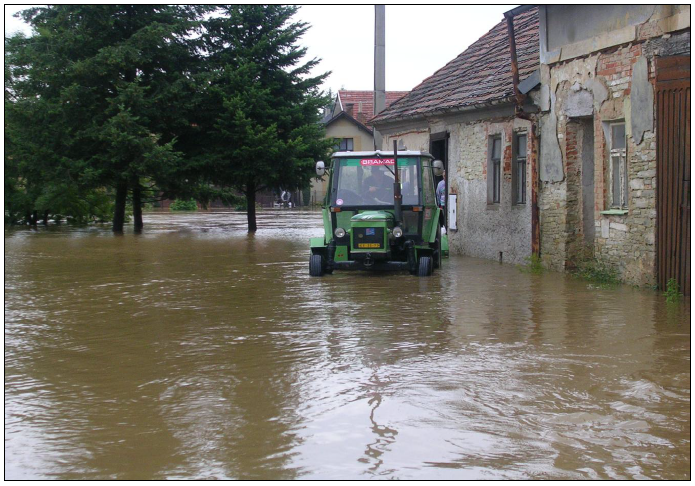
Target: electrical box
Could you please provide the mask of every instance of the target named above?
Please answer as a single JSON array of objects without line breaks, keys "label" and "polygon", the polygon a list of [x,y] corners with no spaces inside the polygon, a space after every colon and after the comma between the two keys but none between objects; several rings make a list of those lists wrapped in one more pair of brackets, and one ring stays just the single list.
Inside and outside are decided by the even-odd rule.
[{"label": "electrical box", "polygon": [[448,202],[447,206],[448,210],[448,228],[453,230],[457,230],[457,221],[456,217],[457,213],[457,194],[448,194]]}]

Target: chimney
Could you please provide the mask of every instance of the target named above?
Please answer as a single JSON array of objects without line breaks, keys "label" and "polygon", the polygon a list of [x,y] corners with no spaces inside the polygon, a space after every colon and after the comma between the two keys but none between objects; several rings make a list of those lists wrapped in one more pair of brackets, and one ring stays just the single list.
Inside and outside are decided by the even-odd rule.
[{"label": "chimney", "polygon": [[[373,104],[375,116],[385,109],[386,96],[385,83],[385,5],[375,5],[375,29],[374,33],[375,37],[374,46],[374,100]],[[382,150],[382,138],[380,133],[374,128],[374,146],[375,150]]]},{"label": "chimney", "polygon": [[349,115],[354,117],[354,104],[352,103],[346,103],[345,108],[346,113]]}]

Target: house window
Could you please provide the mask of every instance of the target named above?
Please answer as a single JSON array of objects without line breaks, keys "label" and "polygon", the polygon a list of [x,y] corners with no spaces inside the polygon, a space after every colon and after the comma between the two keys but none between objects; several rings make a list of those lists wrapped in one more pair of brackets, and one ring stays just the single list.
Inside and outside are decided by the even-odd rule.
[{"label": "house window", "polygon": [[628,181],[627,176],[626,141],[625,123],[616,123],[610,125],[610,199],[612,208],[627,208]]},{"label": "house window", "polygon": [[496,136],[489,139],[488,181],[488,204],[498,204],[500,201],[501,164],[501,136]]},{"label": "house window", "polygon": [[512,174],[513,200],[514,204],[526,204],[526,179],[527,157],[527,133],[515,134],[513,152],[513,170]]},{"label": "house window", "polygon": [[335,150],[340,151],[353,151],[353,139],[351,138],[343,138],[341,139],[335,139],[336,143],[335,148]]}]

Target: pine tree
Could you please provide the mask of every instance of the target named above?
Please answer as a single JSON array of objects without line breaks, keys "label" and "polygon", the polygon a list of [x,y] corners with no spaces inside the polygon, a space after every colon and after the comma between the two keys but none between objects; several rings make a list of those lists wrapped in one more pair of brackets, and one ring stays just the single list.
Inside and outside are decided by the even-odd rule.
[{"label": "pine tree", "polygon": [[325,156],[331,145],[324,137],[323,127],[319,124],[321,111],[328,101],[318,88],[328,74],[311,77],[308,73],[319,63],[317,59],[301,62],[307,51],[296,44],[309,27],[306,23],[290,21],[298,7],[275,5],[220,6],[206,21],[203,38],[205,49],[205,71],[197,77],[199,90],[196,106],[195,129],[185,145],[190,149],[197,168],[206,175],[208,182],[222,188],[229,187],[242,192],[246,196],[249,233],[257,230],[255,205],[257,192],[280,187],[291,190],[302,188],[309,184],[316,159]]},{"label": "pine tree", "polygon": [[153,181],[163,188],[180,186],[179,175],[186,169],[182,155],[175,147],[176,136],[189,129],[188,115],[194,92],[193,79],[198,59],[195,32],[204,9],[200,7],[153,5],[55,5],[25,10],[20,14],[33,28],[35,34],[27,38],[20,34],[5,40],[6,80],[10,78],[12,102],[8,108],[6,88],[6,139],[9,130],[13,148],[13,161],[25,184],[39,185],[42,193],[48,183],[80,192],[88,189],[109,188],[115,192],[113,231],[123,230],[127,194],[131,190],[136,230],[141,228],[142,184],[144,180]]}]

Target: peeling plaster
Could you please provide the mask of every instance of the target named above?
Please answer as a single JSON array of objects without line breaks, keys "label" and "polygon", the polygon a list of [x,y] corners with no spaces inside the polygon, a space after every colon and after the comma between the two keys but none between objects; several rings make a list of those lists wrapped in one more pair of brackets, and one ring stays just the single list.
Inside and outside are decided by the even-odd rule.
[{"label": "peeling plaster", "polygon": [[625,112],[630,114],[630,125],[633,139],[635,144],[640,144],[646,131],[653,131],[654,127],[654,115],[653,111],[654,101],[654,95],[653,88],[648,78],[648,63],[645,57],[639,56],[633,66],[631,91],[630,98],[631,110]]},{"label": "peeling plaster", "polygon": [[579,87],[578,83],[575,83],[572,87],[565,103],[565,112],[567,116],[574,117],[591,116],[593,113],[594,98],[591,92],[588,91]]}]

